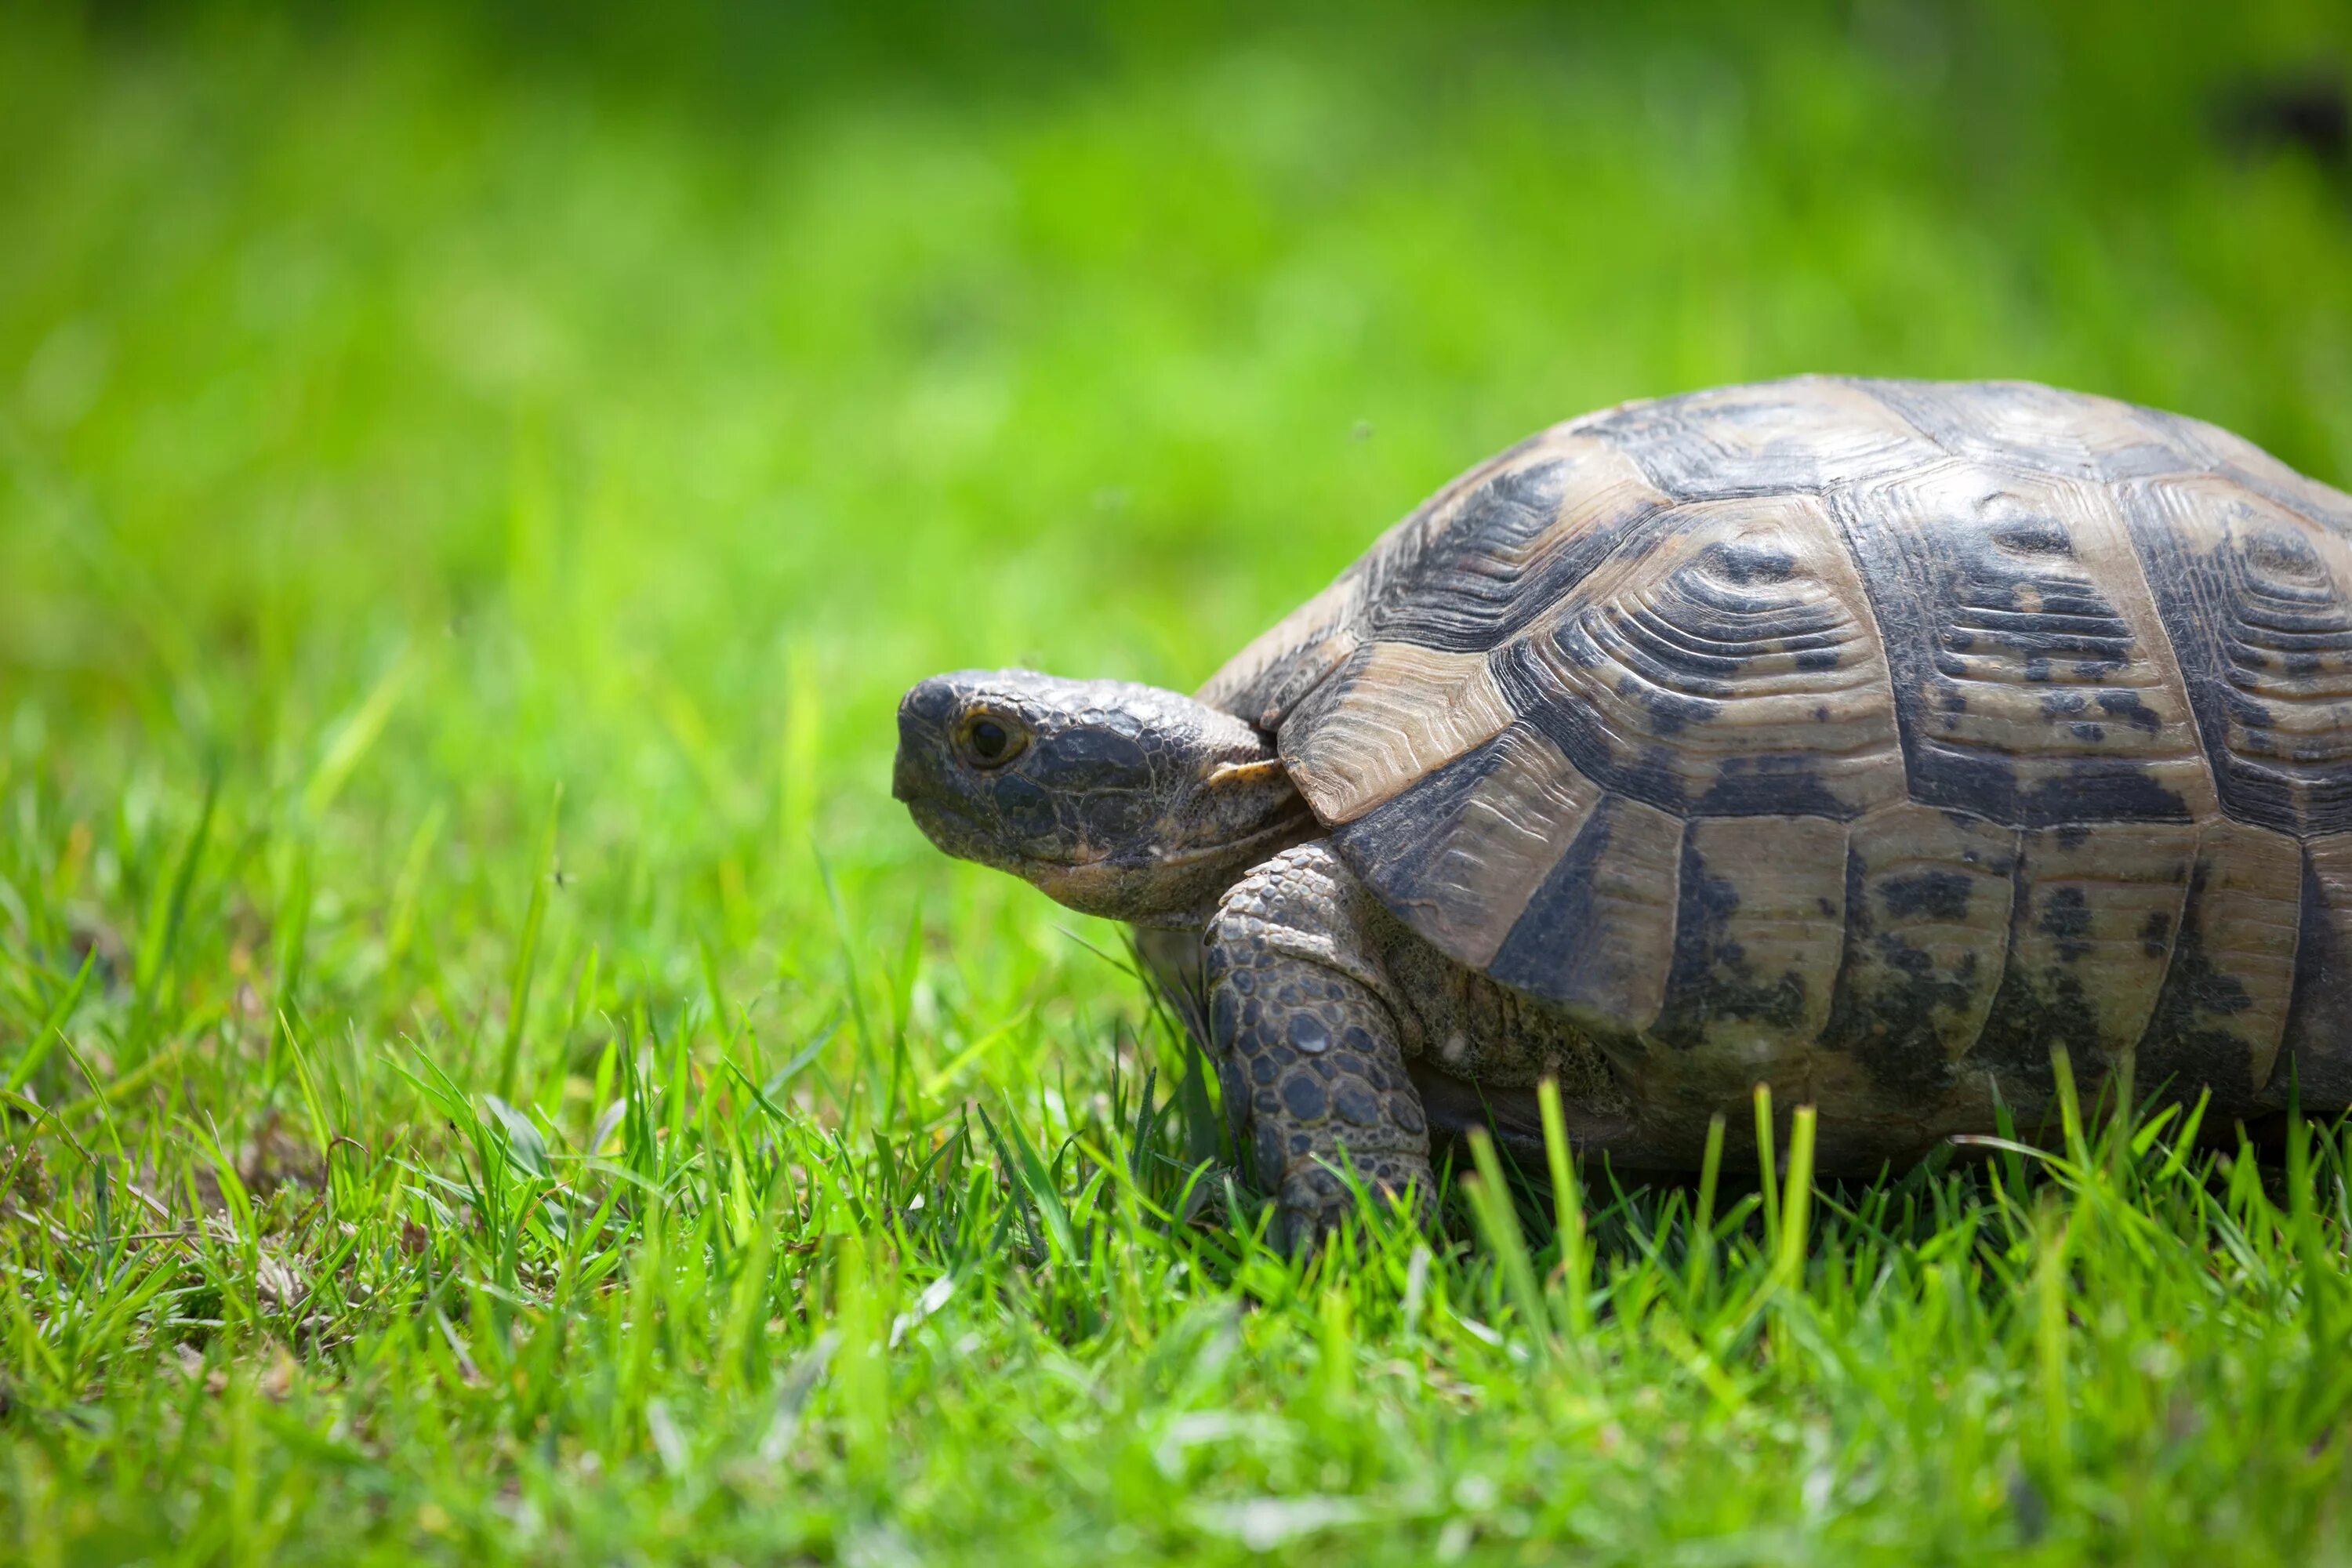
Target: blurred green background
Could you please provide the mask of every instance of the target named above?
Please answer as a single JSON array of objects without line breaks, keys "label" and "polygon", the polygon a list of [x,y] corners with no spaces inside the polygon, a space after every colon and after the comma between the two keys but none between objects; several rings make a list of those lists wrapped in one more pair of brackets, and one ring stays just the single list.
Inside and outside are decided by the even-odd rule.
[{"label": "blurred green background", "polygon": [[[835,1011],[858,942],[887,943],[926,906],[933,965],[896,978],[919,1014],[946,994],[983,1030],[1027,1005],[1133,1006],[1132,988],[1057,932],[1082,923],[1003,879],[943,863],[886,798],[896,694],[937,668],[1015,663],[1190,688],[1448,475],[1540,425],[1614,401],[1801,371],[2042,378],[2219,420],[2326,479],[2352,474],[2352,199],[2341,120],[2347,15],[2338,6],[1851,3],[1777,6],[880,7],[37,6],[0,16],[0,756],[13,815],[10,1018],[35,1028],[89,952],[183,1008],[161,1037],[116,1031],[89,1048],[117,1070],[225,1016],[224,1060],[268,1047],[236,1032],[253,987],[361,1049],[422,1037],[457,1071],[528,989],[511,980],[527,911],[542,900],[546,1070],[596,1047],[575,1026],[640,1001],[761,993],[788,1035]],[[1003,1065],[1015,1082],[1051,1054],[1035,1032]]]},{"label": "blurred green background", "polygon": [[[896,931],[928,899],[942,966],[1007,1010],[1076,952],[1042,899],[931,855],[886,796],[895,696],[937,668],[1015,663],[1190,688],[1447,476],[1542,424],[1623,399],[1803,371],[2042,378],[2219,420],[2327,479],[2352,474],[2352,185],[2324,121],[2352,33],[2341,6],[1853,3],[1783,6],[1117,7],[36,6],[0,18],[0,714],[22,858],[10,949],[47,968],[7,999],[31,1028],[84,951],[152,968],[174,859],[215,780],[219,810],[170,967],[195,1016],[278,960],[330,1034],[467,1038],[505,1004],[553,792],[564,792],[544,968],[569,980],[596,948],[607,1006],[745,977],[813,1016],[828,1009],[843,939],[815,858],[834,871],[850,928]],[[1079,995],[1124,984],[1089,965]]]},{"label": "blurred green background", "polygon": [[[683,920],[730,952],[792,944],[793,858],[813,836],[842,873],[950,884],[885,797],[891,701],[934,668],[1015,662],[1190,687],[1449,474],[1541,424],[1622,399],[1807,370],[2041,378],[2216,419],[2331,481],[2352,475],[2352,225],[2340,155],[2295,144],[2250,96],[2329,79],[2352,36],[2342,6],[1854,3],[1781,6],[1136,7],[11,7],[0,26],[0,692],[11,769],[94,809],[193,811],[193,781],[313,809],[317,941],[371,940],[425,811],[445,813],[429,855],[450,895],[514,901],[492,872],[562,782],[568,919],[668,963]],[[345,769],[333,750],[355,714],[376,726]]]}]

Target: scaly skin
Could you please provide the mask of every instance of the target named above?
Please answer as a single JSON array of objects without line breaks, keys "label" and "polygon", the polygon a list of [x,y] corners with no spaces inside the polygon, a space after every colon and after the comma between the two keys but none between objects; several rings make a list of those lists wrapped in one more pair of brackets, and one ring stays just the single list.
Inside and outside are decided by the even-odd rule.
[{"label": "scaly skin", "polygon": [[1228,891],[1206,931],[1209,1036],[1229,1108],[1244,1107],[1259,1185],[1278,1197],[1289,1234],[1304,1240],[1334,1226],[1351,1202],[1339,1172],[1350,1167],[1375,1193],[1408,1200],[1425,1211],[1433,1191],[1426,1118],[1405,1066],[1402,1019],[1409,1016],[1370,956],[1364,928],[1366,896],[1327,843],[1317,841],[1294,847],[1260,866]]}]

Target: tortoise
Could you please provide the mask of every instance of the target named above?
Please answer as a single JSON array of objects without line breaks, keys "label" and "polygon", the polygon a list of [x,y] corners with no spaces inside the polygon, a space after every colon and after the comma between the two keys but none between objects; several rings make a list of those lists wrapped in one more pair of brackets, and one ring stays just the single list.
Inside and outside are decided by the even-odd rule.
[{"label": "tortoise", "polygon": [[2035,1124],[2053,1102],[2054,1047],[2095,1079],[2210,1100],[2217,1120],[2352,1106],[2352,501],[2228,432],[2187,417],[2035,384],[1802,378],[1627,404],[1547,429],[1450,482],[1190,697],[1139,685],[973,670],[923,680],[903,699],[894,792],[940,848],[1017,873],[1072,908],[1129,921],[1169,984],[1198,972],[1192,1010],[1258,1178],[1307,1235],[1345,1210],[1344,1163],[1385,1191],[1429,1188],[1431,1142],[1479,1124],[1532,1140],[1538,1080],[1558,1080],[1577,1152],[1635,1173],[1695,1170],[1715,1116],[1744,1109],[1756,1083],[1817,1108],[1819,1169],[1857,1174],[1918,1157],[1952,1134]]}]

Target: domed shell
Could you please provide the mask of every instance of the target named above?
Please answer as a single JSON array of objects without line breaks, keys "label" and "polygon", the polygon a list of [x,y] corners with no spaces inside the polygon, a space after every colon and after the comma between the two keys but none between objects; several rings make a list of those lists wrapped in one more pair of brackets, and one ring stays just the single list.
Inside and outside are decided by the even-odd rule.
[{"label": "domed shell", "polygon": [[2351,1094],[2352,975],[2352,502],[2222,430],[2176,416],[2036,385],[1806,378],[1628,405],[1550,428],[1456,479],[1390,531],[1330,586],[1232,659],[1201,696],[1265,728],[1342,855],[1394,912],[1442,952],[1643,1053],[1654,1092],[1710,1100],[1764,1060],[1815,1094],[1854,1081],[1880,1101],[2047,1067],[2049,1048],[2214,1084],[2225,1104],[2275,1099],[2293,1058],[2305,1097]]}]

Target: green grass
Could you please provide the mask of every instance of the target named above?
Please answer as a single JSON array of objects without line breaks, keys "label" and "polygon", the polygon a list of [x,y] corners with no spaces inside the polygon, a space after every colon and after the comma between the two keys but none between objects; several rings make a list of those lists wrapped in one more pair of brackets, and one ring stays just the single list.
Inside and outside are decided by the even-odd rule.
[{"label": "green grass", "polygon": [[2352,188],[2301,153],[2229,147],[2213,130],[2235,83],[2342,57],[2352,34],[2330,5],[1945,7],[1880,0],[1848,8],[1255,14],[756,19],[367,10],[293,26],[238,6],[178,18],[0,13],[0,1557],[21,1561],[1060,1561],[1577,1557],[1598,1562],[2343,1561],[2352,1556],[2352,1290],[2344,1139],[2320,1129],[2280,1169],[2090,1110],[2064,1150],[1814,1192],[1729,1171],[1714,1190],[1621,1192],[1590,1173],[1582,1206],[1465,1184],[1428,1237],[1381,1216],[1309,1265],[1266,1247],[1263,1204],[1218,1169],[1204,1095],[1103,927],[929,851],[886,796],[896,693],[935,668],[1011,661],[1189,687],[1450,473],[1538,425],[1618,399],[1809,369],[2044,378],[2216,418],[2339,485],[2352,475]]}]

